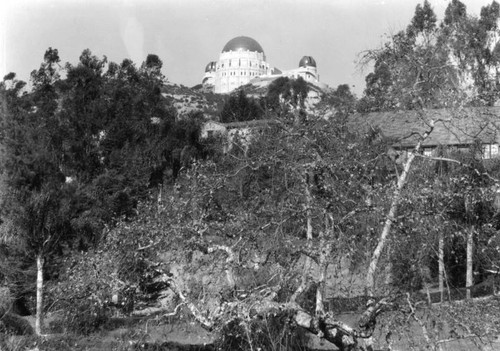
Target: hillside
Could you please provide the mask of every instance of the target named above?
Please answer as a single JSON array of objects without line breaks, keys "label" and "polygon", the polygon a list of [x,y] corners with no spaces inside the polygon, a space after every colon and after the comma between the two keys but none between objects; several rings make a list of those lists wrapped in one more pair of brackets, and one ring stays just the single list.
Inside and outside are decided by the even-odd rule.
[{"label": "hillside", "polygon": [[180,118],[190,113],[190,112],[201,111],[207,119],[213,119],[217,120],[221,110],[228,96],[213,93],[203,89],[189,88],[185,86],[171,83],[165,83],[161,90],[162,95],[166,100],[166,104],[173,106],[176,110]]},{"label": "hillside", "polygon": [[[167,104],[173,106],[176,110],[180,119],[192,112],[201,111],[204,115],[205,119],[212,120],[219,120],[222,109],[229,97],[229,94],[216,94],[212,92],[210,88],[204,88],[200,86],[191,87],[191,88],[182,85],[171,83],[165,83],[161,90],[162,95],[166,100]],[[326,107],[320,104],[324,95],[333,92],[331,88],[325,85],[316,85],[308,82],[309,93],[305,103],[306,108],[309,113],[317,113],[321,111],[315,108],[321,106],[323,112]],[[237,90],[243,90],[246,96],[258,99],[267,95],[270,85],[275,79],[256,80],[251,84],[244,85]]]}]

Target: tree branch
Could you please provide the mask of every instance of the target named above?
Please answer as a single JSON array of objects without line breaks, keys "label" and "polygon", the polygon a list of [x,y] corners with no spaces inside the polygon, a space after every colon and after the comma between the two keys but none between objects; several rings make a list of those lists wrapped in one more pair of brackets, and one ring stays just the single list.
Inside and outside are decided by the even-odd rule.
[{"label": "tree branch", "polygon": [[473,171],[479,176],[483,176],[495,182],[495,183],[499,183],[500,181],[499,179],[493,177],[487,172],[481,172],[476,168],[469,164],[464,163],[455,159],[448,158],[442,157],[438,157],[428,156],[420,154],[417,154],[416,157],[418,157],[431,160],[438,161],[448,162],[457,164],[461,166],[469,169]]}]

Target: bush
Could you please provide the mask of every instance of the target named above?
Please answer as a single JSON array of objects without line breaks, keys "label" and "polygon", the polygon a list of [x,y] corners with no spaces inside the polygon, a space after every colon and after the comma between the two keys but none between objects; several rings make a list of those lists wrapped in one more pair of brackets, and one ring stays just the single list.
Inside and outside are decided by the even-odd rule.
[{"label": "bush", "polygon": [[104,253],[88,252],[74,257],[66,261],[66,268],[59,283],[51,288],[49,296],[51,300],[53,308],[57,310],[63,311],[61,321],[64,331],[68,331],[79,334],[87,335],[98,330],[108,321],[112,314],[110,303],[114,287],[113,270],[113,263],[109,256]]},{"label": "bush", "polygon": [[90,299],[92,300],[85,300],[80,303],[75,304],[72,308],[65,310],[64,323],[67,327],[68,331],[78,334],[87,335],[102,329],[105,324],[110,320],[111,314],[111,310],[97,301]]},{"label": "bush", "polygon": [[295,327],[290,321],[292,316],[286,312],[280,312],[261,319],[254,319],[248,322],[238,319],[232,321],[223,327],[220,338],[216,342],[216,349],[225,350],[270,350],[287,351],[302,350],[306,349],[306,338],[303,329]]},{"label": "bush", "polygon": [[16,336],[8,334],[0,334],[0,350],[5,351],[22,351],[30,349],[36,344],[36,337],[32,336]]}]

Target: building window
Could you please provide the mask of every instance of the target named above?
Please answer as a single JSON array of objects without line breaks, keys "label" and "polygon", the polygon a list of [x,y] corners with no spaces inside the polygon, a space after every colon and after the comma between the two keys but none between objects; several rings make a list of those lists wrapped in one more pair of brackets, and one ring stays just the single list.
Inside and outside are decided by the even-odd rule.
[{"label": "building window", "polygon": [[483,159],[489,159],[495,157],[497,157],[499,153],[499,148],[498,144],[486,144],[484,145],[483,146]]},{"label": "building window", "polygon": [[491,149],[491,156],[493,157],[497,157],[499,153],[499,145],[497,144],[492,144],[490,145]]}]

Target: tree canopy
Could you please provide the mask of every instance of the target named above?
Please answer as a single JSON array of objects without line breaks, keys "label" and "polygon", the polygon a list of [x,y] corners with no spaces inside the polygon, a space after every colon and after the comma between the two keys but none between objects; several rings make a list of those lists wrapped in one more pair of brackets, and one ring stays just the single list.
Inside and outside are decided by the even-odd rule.
[{"label": "tree canopy", "polygon": [[366,88],[357,108],[360,112],[430,108],[447,108],[455,104],[474,106],[492,106],[498,99],[498,73],[495,67],[498,63],[498,43],[493,39],[497,30],[497,21],[499,17],[499,5],[495,1],[483,7],[479,18],[468,15],[465,4],[458,0],[448,3],[443,21],[438,24],[435,14],[429,2],[417,5],[413,18],[407,28],[389,37],[381,49],[366,51],[363,62],[373,62],[374,71],[366,76]]}]

